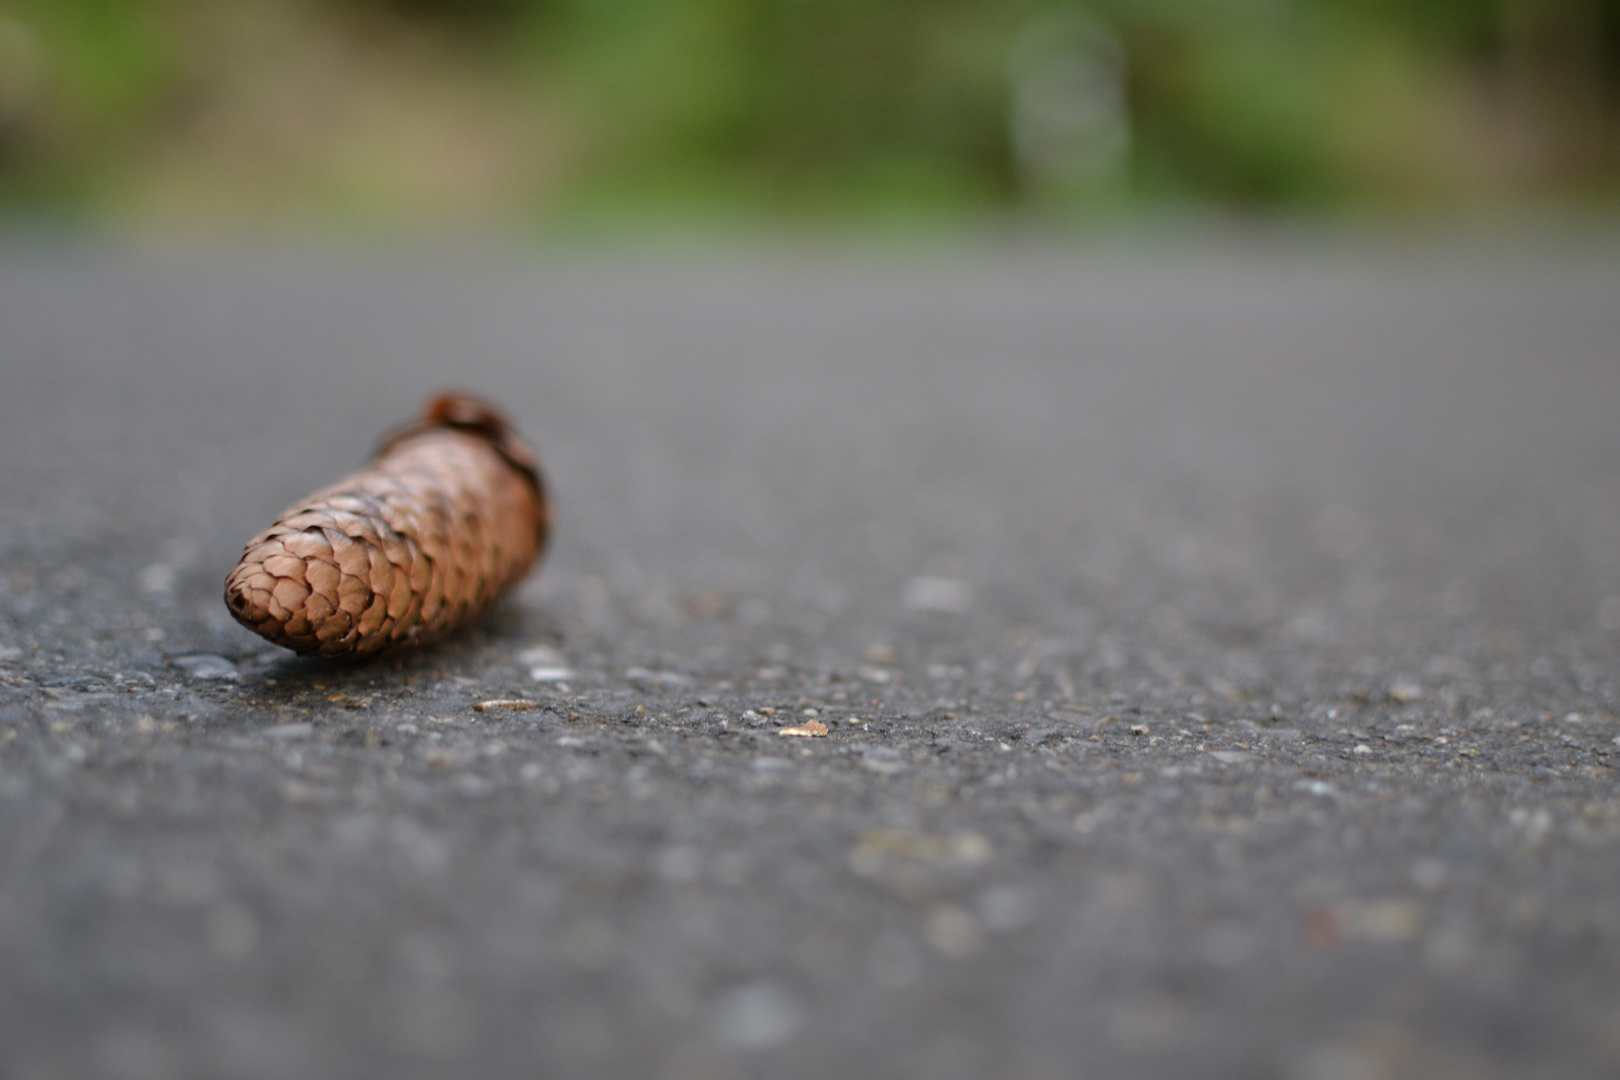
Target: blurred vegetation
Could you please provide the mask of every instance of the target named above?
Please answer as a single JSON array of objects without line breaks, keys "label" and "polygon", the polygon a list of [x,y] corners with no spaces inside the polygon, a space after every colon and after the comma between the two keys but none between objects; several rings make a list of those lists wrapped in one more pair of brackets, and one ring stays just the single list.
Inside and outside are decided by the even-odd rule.
[{"label": "blurred vegetation", "polygon": [[1031,210],[1056,214],[1107,214],[1183,206],[1338,213],[1430,211],[1612,201],[1620,191],[1620,0],[1091,0],[1085,5],[1009,0],[0,0],[0,203],[14,211],[178,223],[324,217],[335,220],[504,222],[629,209],[754,215]]}]

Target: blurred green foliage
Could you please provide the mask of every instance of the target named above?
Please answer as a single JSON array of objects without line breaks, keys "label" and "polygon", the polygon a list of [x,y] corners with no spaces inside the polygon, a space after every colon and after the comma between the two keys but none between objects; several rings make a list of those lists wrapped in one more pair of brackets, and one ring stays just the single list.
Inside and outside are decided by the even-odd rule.
[{"label": "blurred green foliage", "polygon": [[1094,0],[1086,5],[1013,0],[237,0],[0,0],[0,202],[182,219],[206,207],[220,217],[374,209],[384,217],[487,217],[593,207],[697,205],[760,214],[887,207],[1036,208],[1059,213],[1180,205],[1320,210],[1433,209],[1566,199],[1607,200],[1620,190],[1620,0]]}]

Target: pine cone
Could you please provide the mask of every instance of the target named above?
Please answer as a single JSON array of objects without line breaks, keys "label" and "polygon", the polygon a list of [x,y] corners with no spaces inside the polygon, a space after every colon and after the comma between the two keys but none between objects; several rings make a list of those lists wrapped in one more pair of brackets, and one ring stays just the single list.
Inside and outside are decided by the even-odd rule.
[{"label": "pine cone", "polygon": [[294,505],[250,542],[225,583],[225,602],[238,622],[271,641],[300,653],[359,658],[405,642],[423,642],[451,631],[486,611],[499,595],[526,573],[549,539],[551,511],[533,454],[494,408],[472,397],[445,393],[431,401],[422,419],[388,436],[370,465]]}]

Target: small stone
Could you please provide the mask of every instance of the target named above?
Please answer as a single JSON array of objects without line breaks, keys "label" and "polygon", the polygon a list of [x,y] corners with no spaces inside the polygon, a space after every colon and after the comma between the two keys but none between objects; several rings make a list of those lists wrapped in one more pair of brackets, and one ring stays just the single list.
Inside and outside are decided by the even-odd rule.
[{"label": "small stone", "polygon": [[515,659],[529,670],[530,678],[537,682],[562,682],[575,676],[564,656],[552,646],[540,644],[518,652]]},{"label": "small stone", "polygon": [[97,1075],[127,1077],[138,1080],[176,1076],[182,1073],[180,1060],[167,1041],[152,1032],[136,1027],[118,1026],[97,1036],[94,1041],[95,1056],[101,1067]]},{"label": "small stone", "polygon": [[669,882],[679,884],[691,883],[697,880],[701,871],[701,853],[694,848],[682,846],[668,848],[657,857],[657,869],[660,877]]},{"label": "small stone", "polygon": [[1109,1010],[1107,1029],[1113,1043],[1127,1053],[1140,1054],[1162,1049],[1179,1041],[1188,1024],[1186,1009],[1174,998],[1166,994],[1152,994],[1142,997],[1131,997],[1120,1000]]},{"label": "small stone", "polygon": [[1377,1080],[1392,1074],[1383,1061],[1364,1050],[1335,1045],[1313,1047],[1299,1056],[1288,1073],[1297,1080]]},{"label": "small stone", "polygon": [[1442,927],[1429,936],[1424,945],[1424,960],[1431,969],[1442,974],[1451,974],[1460,970],[1472,960],[1477,950],[1473,935],[1463,926],[1454,925]]},{"label": "small stone", "polygon": [[1416,936],[1421,926],[1423,909],[1416,901],[1405,899],[1385,899],[1342,906],[1339,913],[1346,936],[1382,944],[1399,944],[1410,940]]},{"label": "small stone", "polygon": [[828,732],[827,725],[819,720],[810,720],[802,724],[784,728],[778,731],[780,736],[801,737],[825,737]]},{"label": "small stone", "polygon": [[1399,703],[1407,703],[1417,700],[1423,696],[1423,687],[1413,679],[1399,678],[1391,684],[1388,692],[1391,699]]},{"label": "small stone", "polygon": [[457,792],[470,797],[479,798],[484,796],[493,790],[493,785],[487,780],[479,776],[468,774],[460,774],[454,778],[452,785]]},{"label": "small stone", "polygon": [[668,671],[653,671],[640,667],[631,667],[624,672],[624,678],[629,681],[641,683],[649,683],[655,686],[666,688],[681,688],[694,686],[696,680],[686,674]]},{"label": "small stone", "polygon": [[1033,918],[1033,905],[1027,893],[1022,889],[1004,885],[990,888],[980,895],[978,902],[979,913],[986,927],[994,933],[1006,933],[1018,930],[1027,925]]},{"label": "small stone", "polygon": [[516,711],[530,710],[538,707],[538,703],[529,699],[491,699],[475,703],[473,707],[476,712],[484,712],[496,709],[504,709]]},{"label": "small stone", "polygon": [[240,674],[236,664],[221,656],[203,653],[174,656],[169,662],[185,671],[190,678],[206,680],[237,680]]},{"label": "small stone", "polygon": [[1323,950],[1332,949],[1338,945],[1343,935],[1342,921],[1335,909],[1330,906],[1319,906],[1307,912],[1301,922],[1301,934],[1307,944],[1314,948]]},{"label": "small stone", "polygon": [[1105,803],[1079,813],[1073,821],[1073,829],[1084,836],[1091,833],[1114,816],[1116,810],[1110,805]]},{"label": "small stone", "polygon": [[540,644],[523,650],[517,653],[515,658],[519,664],[526,666],[567,666],[567,661],[559,651],[550,645]]},{"label": "small stone", "polygon": [[716,1002],[714,1013],[714,1034],[721,1043],[740,1049],[759,1050],[777,1046],[787,1041],[796,1033],[802,1022],[802,1012],[796,1001],[781,988],[772,983],[758,982],[743,985],[726,992]]},{"label": "small stone", "polygon": [[874,749],[866,752],[861,761],[862,767],[882,775],[891,775],[903,771],[906,767],[906,763],[897,751],[882,749]]},{"label": "small stone", "polygon": [[1200,934],[1196,943],[1196,949],[1200,957],[1212,965],[1222,968],[1237,968],[1250,958],[1257,944],[1256,935],[1238,921],[1222,921],[1210,926]]},{"label": "small stone", "polygon": [[1409,871],[1409,878],[1414,886],[1425,892],[1434,892],[1443,886],[1448,876],[1448,868],[1444,862],[1433,858],[1421,858],[1414,862]]},{"label": "small stone", "polygon": [[313,734],[313,724],[306,722],[296,722],[272,726],[264,729],[259,733],[265,738],[281,741],[288,741],[306,738]]},{"label": "small stone", "polygon": [[1518,806],[1509,812],[1509,823],[1524,831],[1531,840],[1539,840],[1549,832],[1553,825],[1553,819],[1549,810],[1545,808],[1530,809]]},{"label": "small stone", "polygon": [[868,953],[866,964],[869,975],[878,985],[888,989],[898,989],[912,984],[923,972],[924,958],[909,936],[896,932],[889,932],[880,935],[873,943]]},{"label": "small stone", "polygon": [[205,936],[210,949],[223,960],[239,960],[250,954],[256,946],[258,935],[257,922],[252,912],[239,904],[227,903],[220,906],[210,913],[205,928]]},{"label": "small stone", "polygon": [[563,952],[574,965],[585,970],[603,970],[612,964],[619,952],[619,939],[613,925],[605,919],[597,916],[587,916],[568,929],[561,940]]},{"label": "small stone", "polygon": [[902,598],[903,605],[910,610],[960,614],[971,609],[974,592],[968,583],[953,578],[921,576],[911,579],[905,586]]},{"label": "small stone", "polygon": [[964,830],[953,834],[950,838],[948,849],[950,860],[965,866],[974,867],[981,865],[990,859],[993,852],[992,846],[986,838],[977,832]]},{"label": "small stone", "polygon": [[925,935],[929,943],[942,954],[953,959],[965,958],[977,950],[980,944],[981,936],[977,922],[971,914],[953,905],[939,905],[929,913],[925,926]]},{"label": "small stone", "polygon": [[151,564],[143,568],[137,576],[137,583],[143,591],[151,595],[163,595],[173,593],[177,576],[174,566],[162,562]]}]

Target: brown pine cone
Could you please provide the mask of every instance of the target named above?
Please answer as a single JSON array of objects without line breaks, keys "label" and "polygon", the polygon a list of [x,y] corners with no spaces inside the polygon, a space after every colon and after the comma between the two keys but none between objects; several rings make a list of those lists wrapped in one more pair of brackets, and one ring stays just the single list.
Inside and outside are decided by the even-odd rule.
[{"label": "brown pine cone", "polygon": [[388,436],[370,465],[294,505],[251,541],[225,583],[225,602],[238,622],[273,642],[301,653],[360,658],[404,642],[422,642],[449,632],[486,611],[499,595],[526,573],[549,539],[551,511],[533,454],[494,408],[471,397],[447,393],[432,400],[422,419]]}]

